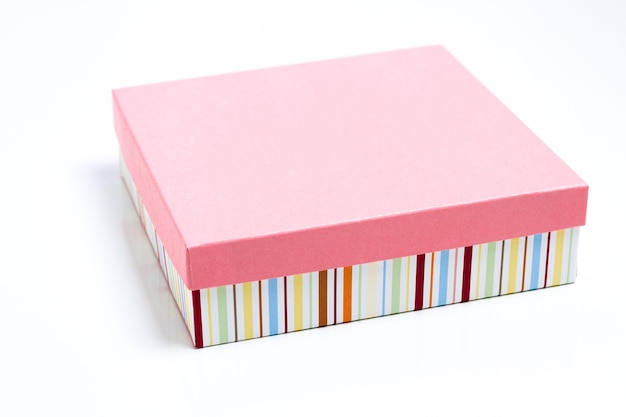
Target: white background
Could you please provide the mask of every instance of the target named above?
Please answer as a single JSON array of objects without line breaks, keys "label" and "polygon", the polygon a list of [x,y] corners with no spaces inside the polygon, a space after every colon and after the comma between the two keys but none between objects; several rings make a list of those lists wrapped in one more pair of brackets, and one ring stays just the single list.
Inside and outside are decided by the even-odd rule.
[{"label": "white background", "polygon": [[[494,416],[513,415],[626,415],[626,279],[623,195],[626,183],[626,2],[487,2],[317,1],[303,4],[293,1],[214,2],[94,1],[19,2],[3,0],[0,8],[0,415],[237,415],[242,414],[281,415],[393,415],[397,414]],[[199,350],[194,350],[119,178],[110,90],[118,87],[433,44],[443,44],[590,185],[588,224],[581,232],[578,282],[574,285]]]}]

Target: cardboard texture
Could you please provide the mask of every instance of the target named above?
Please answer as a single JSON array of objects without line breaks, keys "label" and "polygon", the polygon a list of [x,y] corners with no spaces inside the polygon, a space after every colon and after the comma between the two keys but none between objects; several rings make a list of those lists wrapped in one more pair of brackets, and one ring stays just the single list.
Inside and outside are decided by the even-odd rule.
[{"label": "cardboard texture", "polygon": [[115,90],[113,94],[115,124],[121,148],[124,177],[196,345],[203,346],[561,284],[574,281],[578,231],[586,216],[587,185],[442,47],[436,46]]}]

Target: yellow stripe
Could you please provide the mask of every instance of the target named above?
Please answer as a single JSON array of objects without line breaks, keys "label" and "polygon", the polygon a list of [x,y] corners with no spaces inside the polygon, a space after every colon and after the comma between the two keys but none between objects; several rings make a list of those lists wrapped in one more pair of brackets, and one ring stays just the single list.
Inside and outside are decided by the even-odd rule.
[{"label": "yellow stripe", "polygon": [[301,330],[303,327],[303,315],[302,310],[303,306],[302,283],[302,274],[297,274],[299,275],[295,275],[293,280],[294,286],[294,330]]},{"label": "yellow stripe", "polygon": [[405,311],[409,311],[409,294],[410,288],[409,290],[410,282],[410,278],[411,260],[411,256],[407,257],[407,263],[406,284],[406,298],[405,302],[406,306],[405,307]]},{"label": "yellow stripe", "polygon": [[212,322],[211,301],[211,289],[207,287],[206,293],[207,291],[207,306],[208,314],[209,336],[209,346],[213,346],[213,335]]},{"label": "yellow stripe", "polygon": [[553,285],[560,285],[561,281],[562,269],[563,256],[564,236],[564,230],[560,230],[556,232],[556,242],[555,257],[554,272]]},{"label": "yellow stripe", "polygon": [[[192,291],[188,290],[187,291],[189,303],[190,319],[190,326],[195,329],[195,315],[193,301],[193,295]],[[191,323],[191,320],[193,320],[193,323]]]},{"label": "yellow stripe", "polygon": [[575,268],[575,264],[573,269],[572,267],[572,248],[574,235],[577,230],[577,228],[572,228],[567,230],[569,230],[569,245],[567,259],[567,270],[566,274],[567,278],[567,283],[571,282],[571,271]]},{"label": "yellow stripe", "polygon": [[515,291],[515,287],[517,275],[518,252],[519,248],[519,238],[515,238],[510,240],[510,253],[509,266],[508,289],[506,293],[510,294]]},{"label": "yellow stripe", "polygon": [[484,245],[480,244],[482,245],[478,245],[478,260],[477,264],[476,283],[476,294],[475,299],[479,299],[479,288],[480,280],[481,262],[481,258],[482,246]]},{"label": "yellow stripe", "polygon": [[184,286],[185,292],[186,303],[187,313],[188,323],[187,323],[190,330],[190,331],[194,333],[194,339],[195,337],[195,330],[192,321],[194,319],[193,312],[192,301],[191,292],[185,287]]},{"label": "yellow stripe", "polygon": [[179,290],[180,298],[180,308],[185,311],[185,323],[189,328],[188,321],[188,311],[184,291],[181,287],[179,280],[176,280],[173,275],[172,278],[177,284]]},{"label": "yellow stripe", "polygon": [[[189,311],[190,313],[189,304],[189,297],[187,297],[187,295],[186,288],[183,288],[183,295],[182,293],[183,301],[183,306],[186,312],[186,323],[187,327],[191,329]],[[195,334],[193,330],[192,329],[191,333],[194,334],[194,341],[195,339]]]},{"label": "yellow stripe", "polygon": [[[182,292],[181,294],[182,306],[185,310],[186,314],[186,319],[185,323],[189,329],[189,321],[190,321],[189,317],[188,298],[185,296],[187,295],[184,288],[181,288]],[[179,279],[175,281],[179,282]],[[191,333],[194,334],[193,330]]]},{"label": "yellow stripe", "polygon": [[[189,329],[189,311],[186,294],[182,288],[181,287],[182,292],[181,293],[181,299],[182,307],[185,311],[185,316],[186,318],[185,323]],[[194,334],[193,330],[191,333]],[[179,282],[178,280],[175,281]],[[180,287],[180,282],[179,285]]]},{"label": "yellow stripe", "polygon": [[243,299],[244,321],[244,338],[249,339],[253,338],[253,317],[252,294],[252,282],[247,282],[242,284],[243,294]]},{"label": "yellow stripe", "polygon": [[376,308],[377,294],[376,288],[377,282],[377,262],[373,262],[368,264],[367,283],[368,281],[367,290],[368,299],[367,304],[367,317],[375,317],[377,314]]}]

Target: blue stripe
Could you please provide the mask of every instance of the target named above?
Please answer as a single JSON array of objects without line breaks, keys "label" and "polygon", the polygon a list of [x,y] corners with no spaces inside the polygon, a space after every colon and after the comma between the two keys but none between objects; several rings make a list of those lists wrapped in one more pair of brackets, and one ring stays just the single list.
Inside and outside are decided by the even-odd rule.
[{"label": "blue stripe", "polygon": [[538,234],[534,236],[533,245],[532,271],[530,289],[538,289],[539,273],[541,253],[542,234]]},{"label": "blue stripe", "polygon": [[269,279],[268,285],[269,307],[269,320],[270,330],[269,328],[270,335],[274,335],[278,334],[278,297],[277,278]]},{"label": "blue stripe", "polygon": [[384,260],[383,263],[383,272],[382,301],[382,315],[385,315],[385,311],[386,287],[386,260]]},{"label": "blue stripe", "polygon": [[447,297],[448,271],[449,254],[448,250],[441,251],[440,268],[439,294],[438,306],[446,305]]}]

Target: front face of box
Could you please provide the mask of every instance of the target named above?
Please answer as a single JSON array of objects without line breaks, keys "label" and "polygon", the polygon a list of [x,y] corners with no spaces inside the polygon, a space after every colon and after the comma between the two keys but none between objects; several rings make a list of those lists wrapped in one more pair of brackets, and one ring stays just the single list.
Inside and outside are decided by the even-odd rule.
[{"label": "front face of box", "polygon": [[122,160],[122,174],[136,209],[196,348],[203,347],[359,320],[555,286],[575,282],[579,227],[571,228],[464,247],[324,270],[190,291],[174,267]]},{"label": "front face of box", "polygon": [[559,285],[574,282],[578,228],[573,228],[474,246],[301,274],[200,290],[199,316],[201,320],[202,338],[198,332],[195,336],[197,346],[205,346],[266,336],[416,310]]},{"label": "front face of box", "polygon": [[401,51],[116,90],[114,94],[114,118],[122,155],[122,172],[150,240],[196,346],[206,346],[548,287],[573,282],[576,275],[576,256],[579,228],[586,220],[587,185],[441,46]]}]

